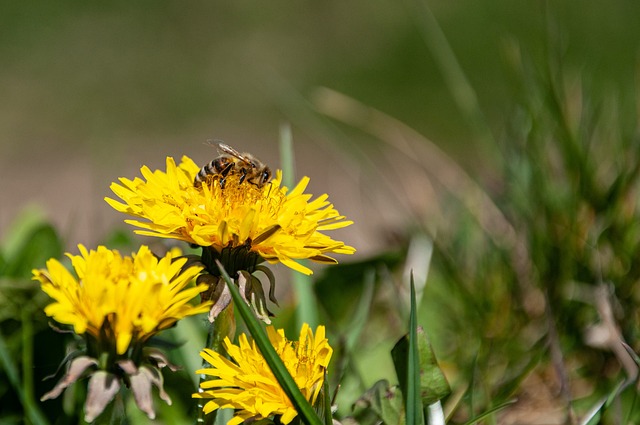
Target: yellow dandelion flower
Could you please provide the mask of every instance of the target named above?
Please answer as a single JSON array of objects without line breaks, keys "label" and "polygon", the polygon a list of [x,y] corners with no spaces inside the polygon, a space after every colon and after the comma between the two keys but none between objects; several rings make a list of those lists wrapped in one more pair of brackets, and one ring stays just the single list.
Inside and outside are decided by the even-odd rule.
[{"label": "yellow dandelion flower", "polygon": [[171,253],[159,259],[152,254],[148,247],[143,246],[131,257],[122,255],[117,251],[100,246],[95,250],[88,251],[83,245],[79,245],[80,255],[66,254],[71,260],[76,277],[54,258],[46,263],[47,268],[33,271],[34,279],[40,281],[42,290],[56,301],[45,307],[45,313],[59,323],[73,326],[75,333],[80,335],[87,334],[98,340],[106,336],[114,339],[110,343],[114,345],[118,354],[124,354],[132,344],[142,343],[156,333],[171,326],[184,317],[208,311],[209,305],[192,306],[188,302],[208,286],[204,285],[184,289],[201,271],[201,267],[192,267],[180,272],[187,259],[174,259]]},{"label": "yellow dandelion flower", "polygon": [[166,161],[166,171],[152,171],[146,166],[141,168],[142,179],[119,178],[120,183],[113,183],[110,188],[124,203],[108,198],[104,199],[116,210],[143,220],[126,220],[126,222],[139,228],[138,234],[182,240],[203,247],[213,247],[219,254],[226,248],[245,248],[252,253],[267,261],[271,263],[280,262],[291,268],[310,275],[310,269],[297,263],[295,259],[309,259],[320,262],[336,263],[328,254],[351,254],[355,252],[353,248],[331,238],[322,232],[352,225],[328,202],[326,194],[311,201],[311,195],[304,193],[310,179],[304,177],[292,191],[282,185],[282,176],[279,169],[271,182],[261,187],[246,182],[240,183],[238,175],[230,174],[225,180],[225,186],[221,188],[218,179],[198,187],[194,187],[194,178],[200,169],[191,159],[185,156],[178,166],[170,156]]},{"label": "yellow dandelion flower", "polygon": [[[258,420],[279,414],[281,423],[288,424],[297,416],[297,412],[271,371],[255,342],[249,343],[246,334],[240,334],[239,345],[235,345],[226,337],[224,344],[231,360],[210,349],[204,349],[200,355],[212,366],[195,372],[210,376],[214,378],[200,383],[201,392],[193,394],[194,398],[213,399],[204,405],[203,412],[208,413],[220,408],[236,408],[236,414],[226,425],[235,425],[251,418]],[[287,341],[282,329],[276,331],[271,325],[267,327],[268,336],[276,351],[303,394],[310,403],[314,404],[323,384],[325,372],[333,352],[325,336],[324,326],[319,326],[314,334],[307,324],[303,324],[298,341]]]}]

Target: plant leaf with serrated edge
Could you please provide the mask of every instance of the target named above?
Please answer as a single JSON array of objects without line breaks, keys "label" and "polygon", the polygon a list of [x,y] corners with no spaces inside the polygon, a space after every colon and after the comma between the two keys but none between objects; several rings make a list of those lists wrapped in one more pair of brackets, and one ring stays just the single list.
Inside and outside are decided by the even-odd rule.
[{"label": "plant leaf with serrated edge", "polygon": [[[437,361],[427,337],[422,327],[417,327],[417,344],[420,367],[420,394],[422,402],[426,405],[431,404],[446,397],[450,392],[450,388],[446,378],[439,367]],[[407,335],[399,340],[392,350],[392,356],[401,388],[405,387],[408,375],[407,362],[409,343]]]},{"label": "plant leaf with serrated edge", "polygon": [[255,342],[280,385],[295,407],[302,421],[309,425],[323,425],[323,423],[316,413],[313,408],[303,395],[275,350],[261,324],[255,316],[252,310],[244,301],[238,289],[231,280],[225,269],[220,262],[216,260],[216,263],[230,291],[236,307],[240,315],[244,321]]},{"label": "plant leaf with serrated edge", "polygon": [[417,326],[415,291],[413,276],[411,276],[411,307],[409,323],[409,334],[399,340],[392,350],[392,357],[401,388],[407,399],[406,407],[407,411],[407,423],[422,423],[422,404],[428,405],[440,400],[450,393],[450,387],[438,364],[426,334],[422,328]]}]

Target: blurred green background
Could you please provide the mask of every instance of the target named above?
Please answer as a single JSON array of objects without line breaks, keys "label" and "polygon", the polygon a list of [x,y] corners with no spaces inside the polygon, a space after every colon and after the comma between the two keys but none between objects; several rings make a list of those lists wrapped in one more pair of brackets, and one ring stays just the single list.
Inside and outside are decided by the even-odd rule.
[{"label": "blurred green background", "polygon": [[[53,222],[67,250],[79,243],[93,246],[109,237],[114,244],[113,229],[125,229],[122,218],[101,199],[110,195],[109,184],[121,176],[139,176],[139,167],[163,168],[166,156],[188,155],[203,165],[217,154],[203,142],[216,138],[279,168],[278,140],[283,122],[292,125],[297,175],[311,177],[309,193],[328,193],[340,212],[356,224],[332,234],[359,250],[350,269],[351,257],[338,260],[347,264],[334,272],[321,273],[317,291],[335,333],[347,333],[352,304],[363,293],[363,271],[376,269],[379,283],[402,280],[397,269],[422,266],[432,257],[424,255],[412,263],[405,254],[417,227],[438,237],[420,321],[426,323],[455,393],[469,403],[459,414],[461,423],[475,412],[508,399],[542,357],[546,360],[525,390],[532,387],[545,393],[523,408],[525,412],[536,412],[535,402],[555,408],[562,398],[552,377],[545,320],[545,304],[555,308],[567,361],[584,379],[575,398],[597,387],[599,377],[607,377],[601,391],[609,391],[620,370],[611,355],[584,348],[581,336],[586,327],[600,318],[590,304],[586,310],[576,289],[582,282],[616,279],[622,312],[617,317],[630,344],[637,348],[638,269],[633,256],[638,252],[637,203],[612,189],[620,164],[638,158],[638,138],[625,137],[636,130],[640,2],[613,1],[3,2],[0,7],[0,238],[9,247],[6,236],[26,207],[35,205]],[[379,285],[363,337],[368,354],[352,360],[361,377],[344,383],[348,387],[367,388],[389,370],[388,352],[405,325],[394,286]],[[572,143],[571,137],[557,136],[558,111],[553,111],[542,75],[562,80],[570,125],[579,136],[597,134],[597,142],[583,146],[591,162],[606,166],[589,177],[614,194],[592,203],[570,171],[555,172],[572,155],[554,150],[554,143]],[[441,195],[450,171],[454,181],[462,175],[452,164],[459,164],[495,203],[527,246],[530,276],[511,263],[509,246],[488,222],[482,222],[483,206],[460,214],[460,205]],[[335,99],[323,104],[319,87],[332,88],[401,121],[434,143],[455,161],[450,163],[428,153],[400,155],[408,133],[393,133],[385,142],[326,114],[365,123],[364,109],[352,111]],[[29,270],[63,249],[55,239],[36,255],[28,249],[2,253],[5,264],[21,256],[27,260],[5,273],[13,279],[28,279]],[[13,299],[15,310],[6,309],[4,331],[20,329],[20,322],[9,313],[20,311],[20,301],[38,293],[37,286]],[[434,15],[460,67],[442,60],[447,58],[447,45],[433,38],[439,29],[425,16],[426,3]],[[615,116],[596,132],[589,105]],[[630,163],[621,188],[638,178]],[[556,274],[554,259],[570,258]],[[50,334],[41,315],[36,328]],[[382,133],[392,127],[374,119]],[[477,219],[490,227],[478,230]]]},{"label": "blurred green background", "polygon": [[[341,139],[306,104],[316,87],[325,86],[348,94],[403,121],[444,148],[480,179],[492,177],[491,166],[496,147],[483,145],[453,100],[442,73],[423,39],[420,7],[410,1],[280,2],[110,2],[101,4],[73,2],[3,2],[0,13],[0,234],[28,203],[36,202],[43,207],[71,242],[95,243],[120,219],[103,202],[109,183],[119,176],[136,176],[140,165],[163,166],[165,156],[187,154],[203,164],[216,154],[203,141],[217,138],[277,166],[278,129],[283,121],[293,124],[298,174],[310,175],[312,193],[329,192],[342,212],[360,224],[345,232],[363,253],[383,247],[377,229],[402,223],[403,211],[368,200],[377,176],[365,173],[339,147],[370,141],[352,133]],[[495,134],[502,133],[514,96],[505,67],[513,42],[532,57],[544,55],[545,15],[550,14],[566,69],[577,71],[587,66],[602,83],[624,89],[635,76],[640,27],[640,5],[633,1],[591,2],[569,1],[551,2],[546,9],[544,2],[491,0],[479,2],[434,1],[429,4],[478,96],[479,102]],[[389,216],[385,220],[379,219],[350,199],[362,199]],[[402,164],[391,165],[378,158],[381,172],[390,167],[402,171]]]}]

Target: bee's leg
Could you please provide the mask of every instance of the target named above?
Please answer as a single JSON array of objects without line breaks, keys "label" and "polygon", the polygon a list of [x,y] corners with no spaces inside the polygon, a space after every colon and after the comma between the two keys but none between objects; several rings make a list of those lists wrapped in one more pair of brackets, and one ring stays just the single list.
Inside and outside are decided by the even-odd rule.
[{"label": "bee's leg", "polygon": [[235,164],[235,163],[232,162],[226,166],[219,175],[220,175],[220,179],[219,181],[221,190],[222,189],[224,189],[226,178]]},{"label": "bee's leg", "polygon": [[239,184],[242,184],[245,179],[247,176],[247,170],[246,168],[242,168],[241,170],[241,174],[242,174],[239,180]]},{"label": "bee's leg", "polygon": [[224,168],[220,174],[222,177],[226,177],[234,166],[235,166],[235,163],[231,162]]}]

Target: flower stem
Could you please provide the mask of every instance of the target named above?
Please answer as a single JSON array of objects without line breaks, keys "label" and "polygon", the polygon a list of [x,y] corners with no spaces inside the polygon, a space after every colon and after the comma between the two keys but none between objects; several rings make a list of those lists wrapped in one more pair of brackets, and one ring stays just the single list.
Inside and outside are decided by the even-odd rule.
[{"label": "flower stem", "polygon": [[[217,410],[215,410],[208,415],[204,414],[204,406],[206,403],[206,399],[197,399],[197,409],[198,415],[196,420],[196,424],[200,424],[209,425],[214,423],[217,415]],[[211,323],[207,334],[206,347],[209,348],[211,347],[215,337],[216,329],[215,323]],[[205,380],[205,375],[201,373],[199,381],[198,392],[202,391],[200,386]],[[202,369],[208,366],[207,360],[202,360]]]},{"label": "flower stem", "polygon": [[[236,328],[233,304],[231,304],[218,315],[213,323],[210,323],[209,329],[207,334],[206,347],[222,354],[226,354],[223,344],[225,338],[228,337],[233,340]],[[197,399],[197,406],[198,416],[195,424],[212,425],[215,421],[218,409],[205,416],[203,409],[207,401],[206,399]],[[200,374],[199,385],[204,382],[206,378],[204,374]],[[201,367],[204,368],[210,366],[204,359]]]}]

